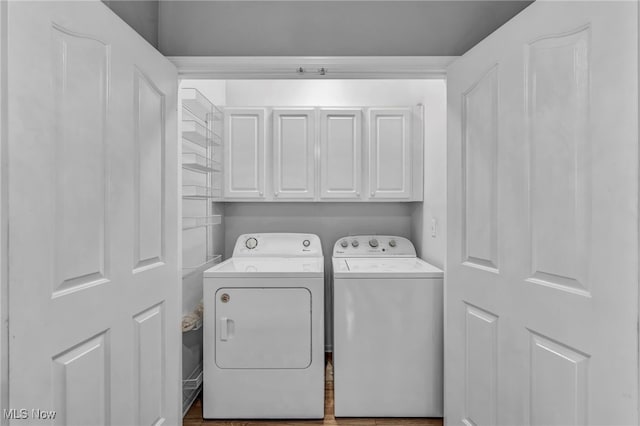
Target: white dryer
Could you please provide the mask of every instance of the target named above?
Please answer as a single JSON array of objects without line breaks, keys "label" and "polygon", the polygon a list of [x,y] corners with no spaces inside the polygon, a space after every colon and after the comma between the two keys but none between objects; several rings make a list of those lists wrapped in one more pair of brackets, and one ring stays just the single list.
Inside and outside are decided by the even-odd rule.
[{"label": "white dryer", "polygon": [[204,272],[204,359],[203,418],[324,418],[324,262],[319,236],[310,234],[265,233],[242,235],[238,238],[231,258]]},{"label": "white dryer", "polygon": [[366,235],[341,238],[335,244],[333,253],[334,375],[335,417],[443,417],[443,271],[417,258],[414,245],[403,237]]}]

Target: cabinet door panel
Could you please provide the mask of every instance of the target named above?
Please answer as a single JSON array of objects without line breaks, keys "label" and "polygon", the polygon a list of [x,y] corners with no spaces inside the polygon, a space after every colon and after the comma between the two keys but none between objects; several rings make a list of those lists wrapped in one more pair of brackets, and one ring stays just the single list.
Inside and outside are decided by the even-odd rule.
[{"label": "cabinet door panel", "polygon": [[393,108],[389,109],[371,108],[369,112],[369,185],[370,191],[369,196],[374,199],[410,199],[412,194],[412,171],[411,167],[412,149],[412,113],[410,108]]},{"label": "cabinet door panel", "polygon": [[361,146],[362,142],[361,131],[361,123],[362,111],[358,109],[322,109],[320,119],[320,139],[321,185],[320,196],[324,199],[339,198],[360,199],[361,183]]},{"label": "cabinet door panel", "polygon": [[225,112],[225,165],[224,169],[225,181],[225,189],[224,194],[226,198],[264,198],[264,147],[265,133],[264,120],[265,110],[261,108],[227,108]]},{"label": "cabinet door panel", "polygon": [[310,109],[273,109],[273,135],[274,159],[273,163],[274,189],[274,195],[275,199],[292,198],[313,198],[315,194],[315,110]]}]

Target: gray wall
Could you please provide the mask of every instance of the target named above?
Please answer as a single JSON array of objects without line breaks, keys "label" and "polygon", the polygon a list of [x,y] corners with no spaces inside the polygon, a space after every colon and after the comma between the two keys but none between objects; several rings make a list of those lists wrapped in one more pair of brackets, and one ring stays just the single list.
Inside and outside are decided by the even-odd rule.
[{"label": "gray wall", "polygon": [[158,30],[159,0],[102,0],[108,7],[144,38],[154,47],[158,48]]},{"label": "gray wall", "polygon": [[387,56],[460,55],[528,5],[528,1],[340,1],[176,1],[162,0],[159,11],[159,48],[164,55],[173,56]]},{"label": "gray wall", "polygon": [[411,238],[411,217],[414,207],[414,203],[348,203],[322,203],[304,202],[278,203],[238,202],[236,203],[227,203],[225,209],[225,258],[230,257],[236,240],[239,235],[246,233],[271,232],[300,232],[316,234],[320,237],[326,262],[325,266],[329,267],[333,245],[340,237],[358,234],[388,234]]},{"label": "gray wall", "polygon": [[[235,242],[238,236],[244,233],[273,232],[290,232],[313,233],[319,235],[322,243],[325,260],[325,296],[329,302],[332,298],[331,275],[331,258],[334,243],[342,236],[361,234],[398,235],[411,239],[411,217],[416,203],[376,203],[374,207],[369,203],[302,203],[228,203],[225,208],[225,254],[227,258],[231,256]],[[330,306],[327,302],[325,312],[325,328],[326,350],[332,350],[332,316]]]}]

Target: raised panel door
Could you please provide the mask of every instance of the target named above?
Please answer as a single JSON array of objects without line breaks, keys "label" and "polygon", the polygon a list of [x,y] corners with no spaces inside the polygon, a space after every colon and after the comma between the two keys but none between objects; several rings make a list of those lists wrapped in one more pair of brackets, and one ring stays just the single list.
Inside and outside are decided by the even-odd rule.
[{"label": "raised panel door", "polygon": [[225,108],[224,155],[225,159],[224,170],[224,198],[234,198],[257,199],[264,198],[265,192],[265,108]]},{"label": "raised panel door", "polygon": [[177,71],[172,65],[100,1],[80,2],[13,2],[9,4],[8,73],[13,76],[8,83],[9,123],[8,141],[11,158],[8,162],[9,262],[8,284],[10,297],[9,398],[12,406],[56,411],[55,420],[29,416],[28,423],[99,425],[108,424],[177,424],[180,420],[180,305],[178,243],[178,174],[176,125]]},{"label": "raised panel door", "polygon": [[313,199],[315,195],[315,175],[316,157],[315,153],[316,143],[315,110],[310,108],[298,109],[273,109],[273,116],[273,195],[275,199]]},{"label": "raised panel door", "polygon": [[362,174],[361,170],[362,158],[362,109],[320,109],[320,199],[357,199],[361,197]]},{"label": "raised panel door", "polygon": [[535,2],[460,58],[448,68],[448,207],[445,375],[446,416],[448,424],[520,424],[539,425],[638,424],[638,2]]},{"label": "raised panel door", "polygon": [[369,198],[373,200],[384,199],[410,199],[412,195],[412,178],[413,138],[412,112],[411,108],[370,108],[369,113],[369,159],[368,163],[369,171]]}]

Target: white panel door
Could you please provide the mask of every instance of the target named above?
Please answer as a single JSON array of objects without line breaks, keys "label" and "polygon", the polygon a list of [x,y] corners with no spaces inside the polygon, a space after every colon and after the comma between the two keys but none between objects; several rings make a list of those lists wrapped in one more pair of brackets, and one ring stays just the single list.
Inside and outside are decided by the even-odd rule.
[{"label": "white panel door", "polygon": [[264,198],[265,170],[265,108],[225,108],[225,128],[224,136],[225,140],[224,153],[225,158],[224,171],[224,198],[250,198],[257,199]]},{"label": "white panel door", "polygon": [[[9,151],[9,181],[10,407],[28,408],[28,424],[90,425],[123,424],[176,424],[180,423],[181,390],[179,314],[180,306],[178,246],[176,109],[177,75],[174,67],[99,1],[80,2],[10,2],[9,7]],[[30,408],[56,412],[54,421],[45,419]]]},{"label": "white panel door", "polygon": [[316,157],[315,153],[316,145],[315,112],[314,108],[302,108],[298,109],[273,109],[273,194],[276,199],[294,198],[301,199],[313,199],[315,195],[315,171]]},{"label": "white panel door", "polygon": [[448,424],[571,425],[600,424],[638,424],[638,11],[636,2],[536,2],[452,64],[448,73],[448,225],[445,357],[445,415]]},{"label": "white panel door", "polygon": [[370,108],[369,113],[369,199],[409,199],[412,195],[412,129],[412,110],[408,108]]},{"label": "white panel door", "polygon": [[320,199],[359,199],[361,195],[361,168],[362,160],[361,156],[362,142],[362,109],[321,109],[320,114]]}]

